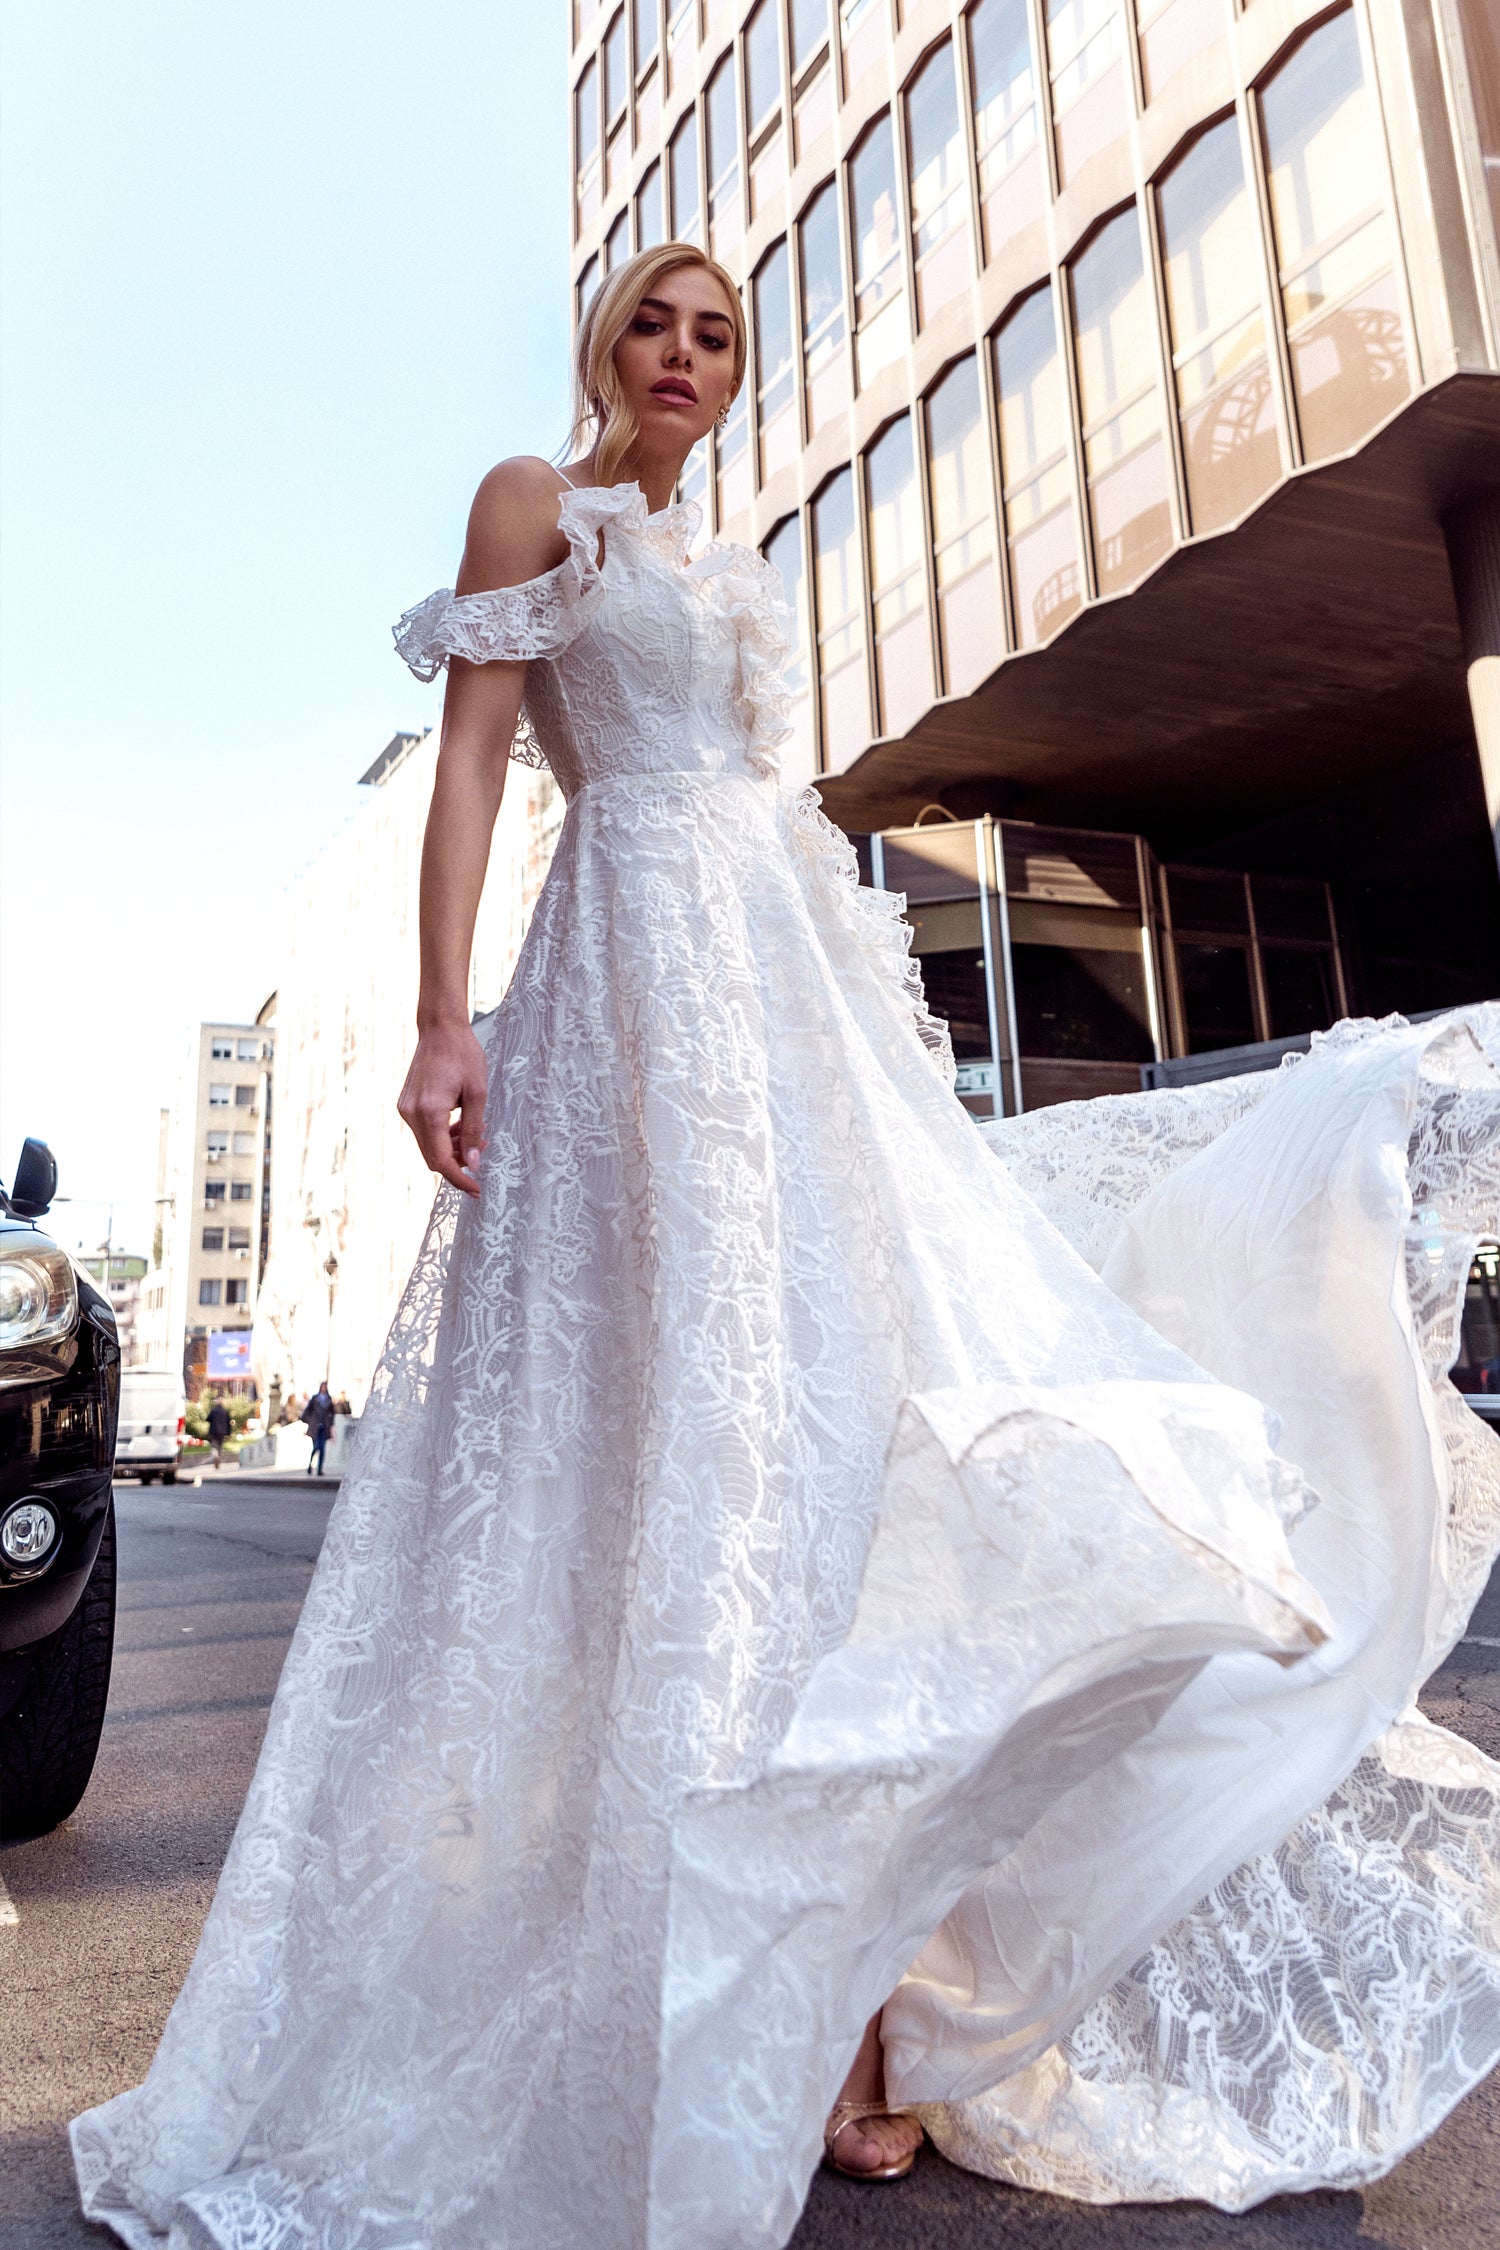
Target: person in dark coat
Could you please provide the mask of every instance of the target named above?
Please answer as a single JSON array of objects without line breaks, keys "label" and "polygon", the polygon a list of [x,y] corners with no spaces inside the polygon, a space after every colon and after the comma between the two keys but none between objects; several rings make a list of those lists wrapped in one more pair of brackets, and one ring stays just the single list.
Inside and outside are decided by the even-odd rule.
[{"label": "person in dark coat", "polygon": [[325,1378],[302,1412],[301,1419],[308,1428],[311,1440],[311,1450],[307,1473],[312,1474],[315,1466],[318,1476],[324,1475],[324,1457],[328,1440],[335,1419],[335,1407]]},{"label": "person in dark coat", "polygon": [[230,1435],[232,1424],[229,1410],[221,1399],[215,1398],[210,1407],[207,1419],[208,1436],[212,1451],[213,1466],[216,1470],[221,1467],[225,1442]]}]

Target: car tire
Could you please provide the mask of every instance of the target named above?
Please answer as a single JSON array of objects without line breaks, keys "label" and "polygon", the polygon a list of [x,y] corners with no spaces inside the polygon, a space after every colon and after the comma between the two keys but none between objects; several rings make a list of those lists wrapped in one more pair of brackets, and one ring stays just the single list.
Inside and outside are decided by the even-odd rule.
[{"label": "car tire", "polygon": [[155,1472],[145,1471],[136,1471],[138,1483],[144,1488],[149,1486],[155,1479]]},{"label": "car tire", "polygon": [[173,1468],[162,1471],[161,1480],[164,1485],[175,1485],[178,1480],[177,1470]]},{"label": "car tire", "polygon": [[107,1703],[112,1659],[116,1585],[115,1526],[111,1501],[93,1568],[80,1600],[66,1624],[36,1650],[19,1697],[0,1725],[0,1843],[43,1834],[67,1818],[82,1800],[94,1766]]}]

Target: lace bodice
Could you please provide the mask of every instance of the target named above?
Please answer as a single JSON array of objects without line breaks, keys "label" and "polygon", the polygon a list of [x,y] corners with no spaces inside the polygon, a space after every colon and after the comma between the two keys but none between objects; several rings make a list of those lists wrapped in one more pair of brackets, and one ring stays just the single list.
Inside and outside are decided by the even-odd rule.
[{"label": "lace bodice", "polygon": [[512,755],[550,766],[566,797],[590,782],[620,773],[743,771],[770,778],[778,770],[776,747],[787,734],[782,676],[787,643],[779,573],[752,549],[716,544],[688,560],[700,513],[691,502],[650,514],[639,484],[563,491],[558,516],[570,553],[554,570],[526,584],[460,596],[445,588],[406,614],[394,630],[397,649],[419,678],[431,680],[452,654],[472,662],[527,661],[524,714]]}]

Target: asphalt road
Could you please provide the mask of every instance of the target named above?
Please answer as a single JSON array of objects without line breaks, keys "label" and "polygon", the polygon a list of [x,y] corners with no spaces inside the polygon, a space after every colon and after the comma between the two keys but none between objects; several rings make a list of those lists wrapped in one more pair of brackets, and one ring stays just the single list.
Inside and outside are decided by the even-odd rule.
[{"label": "asphalt road", "polygon": [[[0,1873],[15,1909],[14,1924],[0,1923],[0,2250],[76,2250],[112,2240],[77,2216],[65,2132],[69,2116],[140,2080],[191,1955],[249,1778],[285,1648],[320,1545],[333,1489],[226,1477],[195,1490],[117,1489],[122,1585],[111,1705],[96,1776],[78,1813],[51,1836],[0,1850]],[[882,2189],[819,2175],[791,2249],[798,2250],[1268,2250],[1496,2250],[1500,2243],[1500,2076],[1471,2096],[1427,2145],[1367,2193],[1282,2197],[1236,2219],[1197,2205],[1095,2209],[1004,2188],[949,2167],[927,2150],[909,2181]],[[1423,1700],[1431,1714],[1500,1756],[1500,1575],[1459,1650]]]}]

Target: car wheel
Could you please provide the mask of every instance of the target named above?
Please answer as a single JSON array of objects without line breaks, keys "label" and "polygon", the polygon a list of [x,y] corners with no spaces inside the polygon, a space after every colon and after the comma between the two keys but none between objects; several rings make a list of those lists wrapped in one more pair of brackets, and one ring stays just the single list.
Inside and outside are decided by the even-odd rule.
[{"label": "car wheel", "polygon": [[177,1470],[172,1469],[163,1470],[161,1480],[164,1485],[175,1485],[178,1480]]},{"label": "car wheel", "polygon": [[154,1480],[154,1472],[144,1471],[136,1471],[137,1477],[139,1483],[143,1488],[149,1486]]},{"label": "car wheel", "polygon": [[36,1651],[19,1698],[0,1725],[0,1841],[7,1842],[49,1831],[74,1811],[86,1790],[95,1762],[109,1689],[115,1612],[116,1564],[114,1517],[111,1503],[91,1576],[69,1621]]}]

